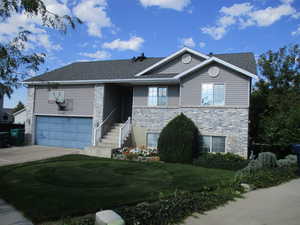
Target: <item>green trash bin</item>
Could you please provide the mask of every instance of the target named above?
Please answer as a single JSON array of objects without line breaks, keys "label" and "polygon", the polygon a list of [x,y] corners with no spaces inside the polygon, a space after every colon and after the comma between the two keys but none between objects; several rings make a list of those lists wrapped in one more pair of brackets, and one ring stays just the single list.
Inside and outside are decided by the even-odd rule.
[{"label": "green trash bin", "polygon": [[9,133],[7,132],[0,132],[0,148],[7,147],[9,143]]},{"label": "green trash bin", "polygon": [[11,139],[11,144],[16,146],[20,146],[24,145],[25,135],[25,130],[23,129],[11,129],[10,133]]}]

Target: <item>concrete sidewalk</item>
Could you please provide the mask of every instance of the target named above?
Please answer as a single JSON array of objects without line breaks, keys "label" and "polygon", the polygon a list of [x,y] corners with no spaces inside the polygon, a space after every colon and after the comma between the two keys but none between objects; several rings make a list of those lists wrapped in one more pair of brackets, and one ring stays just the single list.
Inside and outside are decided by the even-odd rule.
[{"label": "concrete sidewalk", "polygon": [[250,192],[244,195],[245,199],[239,199],[235,202],[231,202],[223,207],[208,212],[204,215],[194,215],[199,218],[190,217],[185,220],[185,225],[300,225],[300,179],[297,179],[290,182],[274,187]]},{"label": "concrete sidewalk", "polygon": [[14,208],[8,204],[4,201],[0,199],[0,225],[33,225],[33,223],[32,223],[28,220],[19,212]]}]

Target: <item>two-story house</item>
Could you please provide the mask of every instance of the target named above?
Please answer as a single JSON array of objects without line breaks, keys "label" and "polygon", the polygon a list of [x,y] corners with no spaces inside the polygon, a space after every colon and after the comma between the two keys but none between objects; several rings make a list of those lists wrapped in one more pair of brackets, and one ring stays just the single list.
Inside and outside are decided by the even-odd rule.
[{"label": "two-story house", "polygon": [[159,134],[163,127],[178,114],[183,113],[197,125],[201,134],[202,144],[202,150],[212,152],[230,152],[247,157],[250,90],[252,77],[256,79],[256,63],[252,53],[219,54],[206,55],[188,48],[184,48],[164,58],[149,58],[142,56],[127,60],[117,60],[82,62],[74,63],[30,79],[25,81],[28,86],[28,96],[26,126],[26,133],[30,144],[82,148],[101,156],[110,156],[110,149],[122,146],[125,140],[130,137],[135,145],[145,145],[151,147],[156,147]]}]

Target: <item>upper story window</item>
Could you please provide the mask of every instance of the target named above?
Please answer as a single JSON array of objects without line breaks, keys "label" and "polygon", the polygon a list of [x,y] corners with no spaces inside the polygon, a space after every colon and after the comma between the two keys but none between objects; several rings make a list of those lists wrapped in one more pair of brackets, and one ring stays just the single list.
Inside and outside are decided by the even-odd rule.
[{"label": "upper story window", "polygon": [[205,84],[202,84],[201,101],[201,105],[208,105],[206,106],[213,105],[224,105],[225,103],[225,89],[224,84],[218,84],[209,83]]},{"label": "upper story window", "polygon": [[148,92],[148,106],[158,106],[167,105],[167,87],[149,87]]}]

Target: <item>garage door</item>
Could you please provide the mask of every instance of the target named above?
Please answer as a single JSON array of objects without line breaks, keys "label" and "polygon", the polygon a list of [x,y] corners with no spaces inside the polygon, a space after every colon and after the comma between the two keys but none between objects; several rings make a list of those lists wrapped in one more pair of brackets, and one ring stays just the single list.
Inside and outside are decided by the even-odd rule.
[{"label": "garage door", "polygon": [[91,145],[92,129],[92,118],[63,117],[42,116],[37,116],[36,123],[36,145],[53,146],[63,147],[70,148],[84,148]]}]

